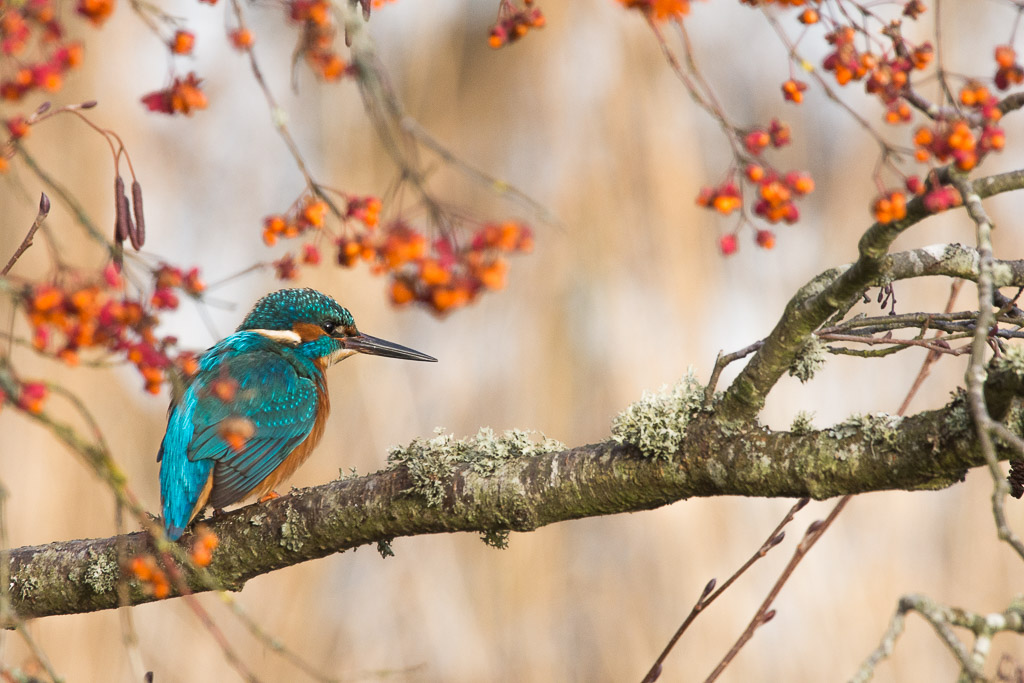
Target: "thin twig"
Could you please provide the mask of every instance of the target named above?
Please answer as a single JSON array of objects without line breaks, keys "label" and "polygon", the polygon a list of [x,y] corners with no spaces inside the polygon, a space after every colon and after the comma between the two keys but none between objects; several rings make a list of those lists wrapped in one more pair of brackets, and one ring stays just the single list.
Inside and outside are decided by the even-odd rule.
[{"label": "thin twig", "polygon": [[0,277],[7,275],[24,252],[32,246],[35,234],[39,229],[48,215],[50,208],[50,201],[48,197],[45,193],[41,193],[38,211],[36,216],[24,239],[0,273]]},{"label": "thin twig", "polygon": [[984,384],[987,376],[985,361],[989,340],[989,332],[993,322],[993,258],[991,236],[992,224],[982,204],[979,194],[965,176],[960,174],[950,174],[952,183],[960,193],[966,210],[976,227],[977,248],[979,253],[979,276],[977,282],[979,308],[977,325],[972,343],[970,363],[966,375],[969,404],[978,435],[979,444],[994,482],[991,501],[998,537],[1009,544],[1020,557],[1024,559],[1024,543],[1010,527],[1007,521],[1004,506],[1009,487],[995,452],[993,433],[997,424],[990,416],[984,398]]},{"label": "thin twig", "polygon": [[720,351],[717,357],[711,376],[705,389],[704,404],[705,409],[711,407],[713,401],[715,388],[722,372],[727,365],[735,361],[743,358],[759,349],[764,344],[762,339],[737,351],[723,355]]},{"label": "thin twig", "polygon": [[796,513],[808,503],[810,499],[802,498],[795,503],[754,554],[724,583],[716,590],[714,578],[709,582],[688,615],[649,670],[641,683],[652,683],[660,677],[663,663],[682,635],[700,613],[728,588],[751,566],[783,541],[785,535],[783,529],[794,517]]},{"label": "thin twig", "polygon": [[853,496],[848,494],[840,499],[826,518],[811,524],[795,551],[791,559],[737,641],[707,679],[705,683],[710,683],[718,678],[743,646],[749,641],[756,629],[769,621],[774,615],[774,611],[769,609],[771,605],[800,562],[830,526]]},{"label": "thin twig", "polygon": [[[900,406],[898,412],[899,415],[903,415],[908,408],[910,403],[928,375],[933,364],[937,361],[942,352],[930,349],[911,387]],[[951,284],[949,296],[944,311],[945,314],[950,314],[952,310],[959,292],[963,285],[964,281],[960,279],[955,279]],[[940,330],[936,335],[936,339],[942,336],[943,332]]]}]

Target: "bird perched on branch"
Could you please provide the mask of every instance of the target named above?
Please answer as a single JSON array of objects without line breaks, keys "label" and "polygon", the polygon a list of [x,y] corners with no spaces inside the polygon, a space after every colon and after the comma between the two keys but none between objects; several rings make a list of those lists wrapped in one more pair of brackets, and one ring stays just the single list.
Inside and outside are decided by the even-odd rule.
[{"label": "bird perched on branch", "polygon": [[190,522],[209,504],[218,509],[247,498],[264,496],[290,476],[308,457],[322,436],[330,405],[324,372],[330,365],[358,353],[422,361],[437,361],[432,357],[400,345],[360,333],[350,312],[330,297],[312,289],[283,289],[260,299],[234,334],[217,343],[199,358],[197,372],[185,380],[170,404],[167,427],[159,452],[162,509],[166,534],[173,540],[180,537]]}]

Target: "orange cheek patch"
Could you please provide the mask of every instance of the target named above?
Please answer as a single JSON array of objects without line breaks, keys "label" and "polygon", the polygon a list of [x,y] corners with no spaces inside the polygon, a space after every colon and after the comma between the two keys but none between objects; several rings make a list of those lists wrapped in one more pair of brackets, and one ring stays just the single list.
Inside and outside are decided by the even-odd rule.
[{"label": "orange cheek patch", "polygon": [[325,333],[322,328],[316,325],[308,323],[296,323],[293,328],[293,331],[299,335],[303,343],[316,340],[325,335]]}]

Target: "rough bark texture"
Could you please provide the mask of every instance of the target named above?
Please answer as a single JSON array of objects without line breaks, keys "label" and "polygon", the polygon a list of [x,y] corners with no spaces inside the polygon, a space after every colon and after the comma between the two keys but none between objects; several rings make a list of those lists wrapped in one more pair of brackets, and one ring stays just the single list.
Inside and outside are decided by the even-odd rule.
[{"label": "rough bark texture", "polygon": [[[339,480],[218,516],[209,523],[221,540],[206,578],[186,570],[188,588],[197,593],[217,586],[238,591],[248,579],[280,568],[371,543],[412,535],[466,531],[485,533],[504,530],[527,531],[558,521],[654,508],[691,497],[730,495],[827,498],[843,494],[888,489],[937,489],[957,483],[969,468],[983,464],[963,400],[959,397],[942,409],[903,419],[883,415],[861,416],[826,430],[776,432],[754,425],[740,429],[723,428],[713,413],[701,412],[690,419],[679,449],[671,453],[654,453],[611,441],[495,462],[488,454],[461,453],[458,460],[446,460],[427,483],[441,493],[440,503],[432,505],[423,493],[424,482],[403,465],[366,476]],[[93,611],[118,607],[119,558],[152,551],[148,535],[139,532],[112,538],[61,542],[10,550],[11,601],[22,618]],[[128,604],[153,600],[134,581],[128,581]],[[1015,407],[1006,415],[1011,430],[1021,435],[1021,410]],[[192,539],[187,534],[180,542],[187,547]],[[429,450],[416,457],[432,458]]]}]

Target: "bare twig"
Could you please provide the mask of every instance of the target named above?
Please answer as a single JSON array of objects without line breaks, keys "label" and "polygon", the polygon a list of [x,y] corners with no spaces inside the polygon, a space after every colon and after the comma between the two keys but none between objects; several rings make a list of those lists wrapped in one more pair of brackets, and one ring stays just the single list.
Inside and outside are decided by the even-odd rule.
[{"label": "bare twig", "polygon": [[50,201],[48,197],[45,193],[41,193],[38,212],[24,239],[2,270],[0,270],[0,277],[7,275],[24,252],[32,246],[35,234],[39,229],[48,215],[50,208]]},{"label": "bare twig", "polygon": [[1009,486],[996,456],[993,441],[993,433],[997,424],[990,416],[984,398],[984,385],[986,377],[985,359],[988,347],[990,328],[993,322],[993,259],[991,237],[992,224],[981,202],[981,196],[965,176],[951,173],[951,181],[962,196],[965,209],[976,227],[977,245],[980,257],[979,264],[979,275],[977,283],[979,308],[977,325],[972,343],[970,363],[966,375],[969,404],[978,434],[979,444],[993,478],[992,508],[999,538],[1008,543],[1024,560],[1024,543],[1008,525],[1004,507]]},{"label": "bare twig", "polygon": [[791,559],[754,615],[747,627],[733,646],[706,680],[706,683],[716,680],[758,628],[772,619],[775,612],[769,608],[800,562],[830,526],[853,496],[847,495],[840,499],[826,518],[812,523],[795,550]]},{"label": "bare twig", "polygon": [[[930,349],[911,387],[898,410],[898,414],[904,414],[913,398],[929,374],[931,366],[937,361],[942,352]],[[946,315],[951,313],[957,297],[964,281],[960,279],[956,279],[951,283],[950,292],[944,312]],[[936,334],[936,340],[943,335],[942,330]]]},{"label": "bare twig", "polygon": [[704,406],[707,408],[711,406],[713,401],[715,388],[722,372],[727,365],[735,361],[743,358],[759,349],[763,343],[763,339],[747,346],[737,351],[723,355],[720,351],[717,357],[711,376],[705,389]]},{"label": "bare twig", "polygon": [[728,580],[715,590],[715,579],[709,582],[686,618],[677,630],[643,679],[642,683],[652,683],[660,677],[663,663],[682,635],[699,614],[727,589],[751,566],[783,541],[785,535],[783,529],[794,517],[796,513],[808,503],[810,499],[802,498],[795,503],[758,549]]}]

